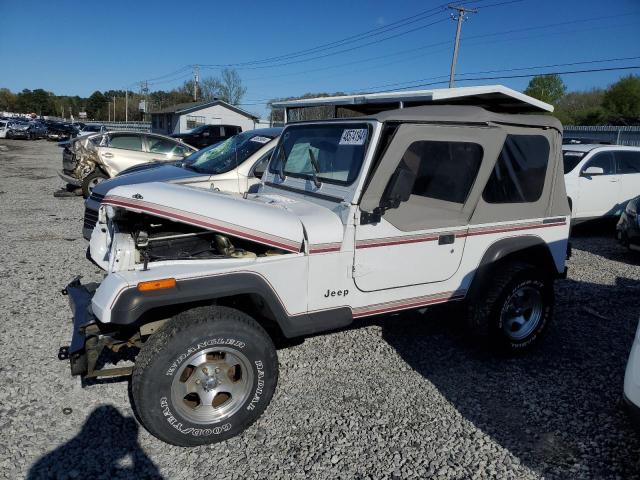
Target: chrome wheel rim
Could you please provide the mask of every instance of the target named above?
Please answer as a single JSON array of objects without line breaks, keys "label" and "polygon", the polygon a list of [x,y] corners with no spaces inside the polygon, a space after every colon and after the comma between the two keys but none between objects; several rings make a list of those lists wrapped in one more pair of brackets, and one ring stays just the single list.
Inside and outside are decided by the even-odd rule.
[{"label": "chrome wheel rim", "polygon": [[515,341],[520,341],[526,338],[533,333],[539,324],[542,318],[544,305],[542,293],[539,289],[529,285],[525,285],[515,290],[506,300],[501,314],[502,328],[507,337]]},{"label": "chrome wheel rim", "polygon": [[242,353],[227,347],[217,347],[198,352],[185,361],[174,377],[171,388],[172,402],[178,412],[192,423],[201,424],[209,424],[221,421],[231,416],[239,410],[249,396],[254,377],[250,362]]}]

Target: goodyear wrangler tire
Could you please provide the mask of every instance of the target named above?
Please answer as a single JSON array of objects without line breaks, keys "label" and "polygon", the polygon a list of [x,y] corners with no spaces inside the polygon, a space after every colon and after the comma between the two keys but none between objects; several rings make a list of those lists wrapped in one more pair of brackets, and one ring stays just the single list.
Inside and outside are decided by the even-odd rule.
[{"label": "goodyear wrangler tire", "polygon": [[132,379],[132,396],[139,419],[150,433],[168,443],[179,446],[195,446],[223,441],[244,431],[262,414],[272,398],[278,379],[278,366],[276,350],[271,339],[260,325],[244,313],[227,307],[214,306],[193,309],[178,315],[169,321],[145,343],[136,361]]},{"label": "goodyear wrangler tire", "polygon": [[514,353],[528,349],[534,346],[546,331],[552,317],[554,301],[553,280],[543,272],[529,264],[517,262],[500,266],[492,277],[491,284],[470,306],[469,319],[472,329],[477,332],[486,334],[491,344],[501,350]]}]

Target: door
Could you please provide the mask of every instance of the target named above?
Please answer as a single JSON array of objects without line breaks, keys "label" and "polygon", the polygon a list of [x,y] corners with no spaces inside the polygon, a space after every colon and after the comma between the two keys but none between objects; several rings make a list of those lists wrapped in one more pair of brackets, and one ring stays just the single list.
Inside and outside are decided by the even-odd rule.
[{"label": "door", "polygon": [[409,199],[395,208],[386,210],[379,222],[366,220],[356,227],[356,244],[354,264],[354,282],[361,291],[372,291],[448,280],[457,272],[462,258],[469,218],[479,194],[477,178],[485,157],[492,167],[504,139],[504,133],[490,127],[444,127],[421,125],[402,125],[398,129],[362,199],[361,208],[366,211],[377,205],[389,187],[389,182],[400,169],[410,170],[413,180]]},{"label": "door", "polygon": [[640,194],[640,150],[619,150],[614,153],[616,160],[616,173],[619,179],[620,184],[618,201],[619,210],[616,214],[621,214],[623,208],[626,208],[627,202]]},{"label": "door", "polygon": [[108,145],[99,148],[99,156],[111,176],[113,176],[125,169],[144,163],[148,163],[151,159],[148,153],[143,150],[143,141],[144,135],[131,133],[133,134],[114,134],[109,136]]},{"label": "door", "polygon": [[[619,178],[615,171],[614,151],[603,151],[597,153],[585,162],[580,171],[580,175],[578,181],[578,187],[579,195],[577,204],[574,209],[576,218],[584,218],[599,217],[613,214],[617,208],[619,197]],[[590,174],[586,171],[591,167],[595,167],[603,170],[601,174]]]}]

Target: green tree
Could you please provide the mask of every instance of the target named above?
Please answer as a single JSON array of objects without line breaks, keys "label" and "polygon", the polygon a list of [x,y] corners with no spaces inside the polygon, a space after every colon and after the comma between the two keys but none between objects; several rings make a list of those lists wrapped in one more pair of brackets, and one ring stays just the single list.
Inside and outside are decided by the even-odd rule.
[{"label": "green tree", "polygon": [[0,88],[0,111],[6,111],[13,112],[16,108],[17,97],[9,89],[5,88]]},{"label": "green tree", "polygon": [[107,103],[106,97],[99,91],[95,91],[86,101],[86,108],[87,114],[89,118],[97,118],[101,117],[102,112]]},{"label": "green tree", "polygon": [[640,76],[631,75],[624,77],[614,84],[605,92],[602,104],[609,115],[612,122],[624,124],[635,124],[640,122]]},{"label": "green tree", "polygon": [[526,94],[547,103],[554,104],[562,98],[566,91],[566,87],[560,76],[554,74],[549,75],[541,75],[533,77],[530,81],[527,88],[524,92]]}]

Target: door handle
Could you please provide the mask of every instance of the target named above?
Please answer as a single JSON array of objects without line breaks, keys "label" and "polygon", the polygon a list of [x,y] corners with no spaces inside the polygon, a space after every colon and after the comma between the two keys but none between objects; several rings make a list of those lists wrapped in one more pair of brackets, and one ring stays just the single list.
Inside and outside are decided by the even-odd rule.
[{"label": "door handle", "polygon": [[112,158],[113,156],[113,154],[106,152],[107,153],[103,153],[103,157],[106,158]]},{"label": "door handle", "polygon": [[448,234],[444,235],[440,235],[438,238],[438,244],[441,245],[446,245],[453,244],[455,240],[455,235],[453,234]]}]

